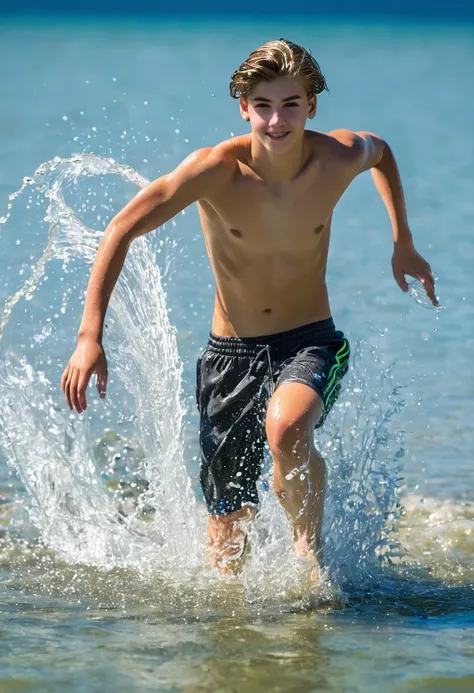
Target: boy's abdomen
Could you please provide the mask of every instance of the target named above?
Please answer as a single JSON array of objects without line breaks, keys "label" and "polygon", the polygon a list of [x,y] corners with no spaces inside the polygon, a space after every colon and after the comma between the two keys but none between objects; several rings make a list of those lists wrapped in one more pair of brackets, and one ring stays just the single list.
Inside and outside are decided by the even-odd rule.
[{"label": "boy's abdomen", "polygon": [[293,282],[286,282],[279,285],[272,284],[263,271],[260,277],[240,279],[236,277],[231,281],[217,281],[216,298],[212,326],[214,334],[225,336],[249,337],[279,333],[330,317],[331,313],[325,277],[301,275],[294,278]]}]

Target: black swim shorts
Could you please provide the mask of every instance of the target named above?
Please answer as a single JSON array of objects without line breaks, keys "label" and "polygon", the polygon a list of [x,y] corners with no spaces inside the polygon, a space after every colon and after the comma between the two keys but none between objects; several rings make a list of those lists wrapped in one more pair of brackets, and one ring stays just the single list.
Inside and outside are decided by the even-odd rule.
[{"label": "black swim shorts", "polygon": [[266,409],[270,396],[279,385],[286,382],[299,382],[309,386],[318,393],[324,404],[324,412],[317,426],[321,426],[338,395],[342,378],[347,371],[350,347],[342,332],[335,330],[334,321],[330,318],[277,334],[247,338],[219,337],[211,333],[208,344],[197,363],[197,404],[200,415],[200,438],[201,456],[200,481],[210,514],[235,512],[247,504],[258,504],[257,483],[263,465]]}]

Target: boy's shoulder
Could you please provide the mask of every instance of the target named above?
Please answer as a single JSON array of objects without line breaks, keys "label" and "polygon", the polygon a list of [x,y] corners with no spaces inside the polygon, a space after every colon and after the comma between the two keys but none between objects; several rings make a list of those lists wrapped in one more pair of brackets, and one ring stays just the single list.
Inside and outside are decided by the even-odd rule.
[{"label": "boy's shoulder", "polygon": [[249,150],[249,144],[247,136],[241,136],[222,141],[216,144],[198,149],[185,158],[182,165],[192,168],[199,172],[210,171],[220,174],[231,174],[235,171],[238,161],[242,159]]},{"label": "boy's shoulder", "polygon": [[250,150],[250,138],[245,135],[230,138],[219,142],[213,145],[201,148],[192,153],[190,156],[203,162],[216,165],[226,165],[233,164]]},{"label": "boy's shoulder", "polygon": [[370,133],[353,131],[341,128],[326,132],[311,132],[315,160],[323,161],[332,171],[338,171],[345,176],[348,172],[351,177],[368,168],[367,161],[372,166],[374,161],[380,159],[380,154],[383,141]]},{"label": "boy's shoulder", "polygon": [[338,158],[340,157],[347,160],[358,157],[363,146],[363,141],[359,134],[348,129],[341,128],[326,132],[322,132],[310,131],[311,140],[315,150],[319,150]]}]

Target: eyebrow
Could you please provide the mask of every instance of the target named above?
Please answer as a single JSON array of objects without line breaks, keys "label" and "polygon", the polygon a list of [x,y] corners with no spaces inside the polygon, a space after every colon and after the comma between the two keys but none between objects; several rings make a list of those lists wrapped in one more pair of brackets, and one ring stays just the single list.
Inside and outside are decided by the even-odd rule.
[{"label": "eyebrow", "polygon": [[[302,97],[299,95],[294,95],[292,96],[288,96],[281,100],[285,102],[296,100],[300,100]],[[262,102],[271,103],[271,99],[266,98],[257,96],[252,100]]]}]

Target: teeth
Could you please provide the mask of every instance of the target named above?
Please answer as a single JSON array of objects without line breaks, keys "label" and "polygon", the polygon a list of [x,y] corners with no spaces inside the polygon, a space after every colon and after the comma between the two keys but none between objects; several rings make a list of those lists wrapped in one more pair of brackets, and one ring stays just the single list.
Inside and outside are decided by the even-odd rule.
[{"label": "teeth", "polygon": [[271,138],[281,138],[287,135],[288,133],[284,132],[286,133],[278,133],[280,134],[272,133],[268,133]]}]

